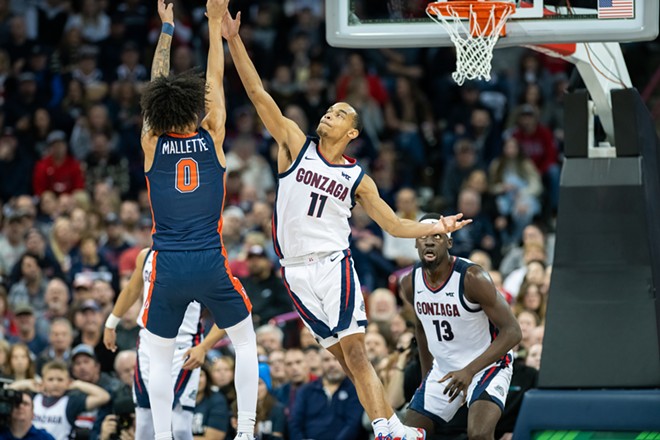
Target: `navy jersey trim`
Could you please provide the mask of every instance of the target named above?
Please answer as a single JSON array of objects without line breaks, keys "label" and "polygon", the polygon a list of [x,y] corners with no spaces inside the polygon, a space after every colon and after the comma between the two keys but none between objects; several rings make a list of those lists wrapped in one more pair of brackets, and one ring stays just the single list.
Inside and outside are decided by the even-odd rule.
[{"label": "navy jersey trim", "polygon": [[351,198],[352,204],[351,209],[355,206],[357,202],[355,198],[355,196],[357,189],[361,182],[365,174],[364,170],[362,168],[361,171],[359,175],[355,181],[351,190]]},{"label": "navy jersey trim", "polygon": [[[472,264],[465,264],[464,265],[462,261],[459,267],[460,274],[459,289],[459,299],[461,304],[465,310],[469,312],[474,313],[480,312],[483,309],[479,306],[475,309],[468,305],[464,295],[464,280],[467,270]],[[458,257],[455,258],[458,260]]]},{"label": "navy jersey trim", "polygon": [[[202,132],[206,134],[211,140],[213,142],[213,146],[214,146],[213,150],[215,157],[215,162],[220,170],[224,172],[226,172],[226,166],[223,166],[220,162],[216,147],[216,143],[214,138],[209,131],[204,128],[202,126],[198,127],[198,131],[201,135]],[[224,140],[223,138],[222,146],[223,152],[224,150]]]},{"label": "navy jersey trim", "polygon": [[330,162],[325,158],[320,149],[318,139],[314,139],[316,140],[316,150],[318,155],[325,164],[330,167],[341,168],[351,168],[357,166],[357,162],[356,159],[350,157],[342,154],[342,157],[348,161],[348,164],[334,164]]},{"label": "navy jersey trim", "polygon": [[416,272],[420,267],[421,269],[421,263],[419,262],[414,264],[411,272],[412,288],[413,295],[412,302],[411,306],[415,307],[414,306],[417,293],[415,288],[415,284]]},{"label": "navy jersey trim", "polygon": [[294,171],[297,167],[301,161],[308,148],[309,144],[313,139],[312,137],[307,137],[305,142],[303,146],[295,160],[292,164],[287,170],[283,172],[278,174],[278,178],[282,178],[286,177]]},{"label": "navy jersey trim", "polygon": [[425,285],[427,289],[433,293],[437,293],[445,287],[453,275],[454,271],[458,270],[457,263],[459,257],[453,257],[454,259],[451,266],[450,271],[447,277],[438,288],[432,288],[427,280],[425,272],[422,269],[422,277]]}]

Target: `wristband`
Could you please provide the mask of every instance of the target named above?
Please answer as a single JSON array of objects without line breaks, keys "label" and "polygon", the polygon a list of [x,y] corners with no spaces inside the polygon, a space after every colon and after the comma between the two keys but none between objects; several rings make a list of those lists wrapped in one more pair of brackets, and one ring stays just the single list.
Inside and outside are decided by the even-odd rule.
[{"label": "wristband", "polygon": [[172,36],[174,31],[174,27],[172,24],[168,23],[163,23],[162,27],[161,32],[167,34],[167,35]]},{"label": "wristband", "polygon": [[117,326],[121,320],[122,319],[118,317],[111,313],[108,317],[106,321],[105,326],[106,328],[114,330]]}]

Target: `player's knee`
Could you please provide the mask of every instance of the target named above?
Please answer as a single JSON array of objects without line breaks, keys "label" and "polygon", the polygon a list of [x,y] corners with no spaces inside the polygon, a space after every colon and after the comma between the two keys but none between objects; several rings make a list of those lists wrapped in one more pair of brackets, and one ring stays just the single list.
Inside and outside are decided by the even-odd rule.
[{"label": "player's knee", "polygon": [[468,440],[494,440],[494,433],[492,428],[481,424],[473,424],[477,426],[469,426],[467,432],[468,430]]}]

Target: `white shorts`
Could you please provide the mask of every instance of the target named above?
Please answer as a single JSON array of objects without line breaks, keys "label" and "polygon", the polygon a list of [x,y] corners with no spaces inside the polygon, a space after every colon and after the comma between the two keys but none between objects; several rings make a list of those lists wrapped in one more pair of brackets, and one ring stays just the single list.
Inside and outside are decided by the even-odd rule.
[{"label": "white shorts", "polygon": [[[173,362],[172,365],[172,378],[174,386],[174,397],[173,408],[180,404],[184,410],[193,411],[195,407],[199,383],[200,369],[188,370],[182,369],[184,361],[183,355],[194,345],[198,345],[201,341],[201,336],[199,333],[193,336],[189,335],[183,337],[177,336]],[[139,408],[150,408],[148,390],[148,386],[150,359],[142,344],[146,342],[146,338],[142,337],[145,331],[143,328],[139,334],[137,354],[137,363],[135,373],[133,391],[134,401]]]},{"label": "white shorts", "polygon": [[326,348],[335,344],[343,337],[357,333],[363,333],[367,323],[365,305],[357,275],[349,250],[334,252],[312,264],[305,264],[282,267],[283,280],[296,309],[305,324],[312,332],[322,346]]},{"label": "white shorts", "polygon": [[[457,397],[453,402],[449,402],[449,395],[445,395],[444,391],[449,382],[449,379],[442,383],[438,382],[448,373],[439,371],[434,361],[433,367],[415,394],[410,404],[409,408],[429,418],[440,425],[451,421],[463,402],[462,396]],[[497,404],[503,411],[512,375],[512,356],[510,352],[505,357],[503,361],[499,361],[482,370],[475,375],[467,391],[467,402],[468,406],[477,401],[484,392],[488,394],[492,402]]]}]

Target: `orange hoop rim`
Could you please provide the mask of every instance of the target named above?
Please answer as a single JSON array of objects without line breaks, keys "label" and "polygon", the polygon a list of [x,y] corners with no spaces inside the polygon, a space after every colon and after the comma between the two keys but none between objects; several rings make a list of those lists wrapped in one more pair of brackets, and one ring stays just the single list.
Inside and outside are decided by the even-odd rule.
[{"label": "orange hoop rim", "polygon": [[440,1],[429,3],[426,8],[427,14],[445,17],[451,17],[455,14],[462,18],[468,19],[471,18],[471,13],[475,13],[479,17],[484,13],[490,13],[494,8],[495,17],[499,18],[512,12],[516,7],[514,3],[505,1],[491,1],[469,0],[449,0],[442,2]]}]

